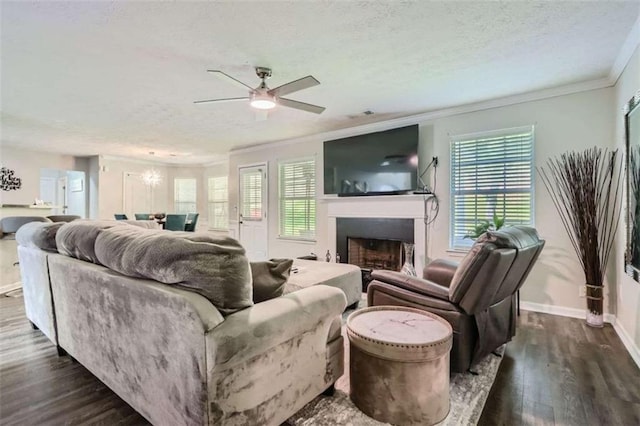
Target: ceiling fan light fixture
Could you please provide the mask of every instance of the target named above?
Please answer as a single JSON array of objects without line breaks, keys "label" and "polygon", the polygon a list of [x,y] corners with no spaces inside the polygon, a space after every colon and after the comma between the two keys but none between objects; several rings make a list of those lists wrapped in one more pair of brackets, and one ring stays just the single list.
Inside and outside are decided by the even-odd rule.
[{"label": "ceiling fan light fixture", "polygon": [[275,98],[267,94],[263,94],[255,93],[251,97],[250,105],[257,109],[266,110],[273,109],[276,105]]}]

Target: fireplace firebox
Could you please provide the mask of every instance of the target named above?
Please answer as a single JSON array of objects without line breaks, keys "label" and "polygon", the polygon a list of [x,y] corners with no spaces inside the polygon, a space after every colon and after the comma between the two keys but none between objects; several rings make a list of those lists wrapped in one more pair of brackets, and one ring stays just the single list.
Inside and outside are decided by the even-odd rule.
[{"label": "fireplace firebox", "polygon": [[363,291],[366,291],[366,287],[371,280],[370,273],[372,269],[400,270],[404,261],[402,246],[402,242],[414,243],[414,220],[401,218],[336,218],[336,240],[337,252],[340,256],[340,262],[357,265],[362,269],[363,279]]}]

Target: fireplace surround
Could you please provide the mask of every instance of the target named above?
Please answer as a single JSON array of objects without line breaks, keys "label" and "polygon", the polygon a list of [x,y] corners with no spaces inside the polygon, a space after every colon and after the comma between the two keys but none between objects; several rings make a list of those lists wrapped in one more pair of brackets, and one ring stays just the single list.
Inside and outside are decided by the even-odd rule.
[{"label": "fireplace surround", "polygon": [[347,236],[338,235],[344,233],[344,227],[355,227],[355,231],[364,231],[355,233],[351,232],[350,238],[363,238],[386,239],[415,243],[414,264],[419,276],[425,264],[426,254],[426,228],[423,217],[424,213],[424,195],[399,195],[397,196],[376,196],[347,198],[341,197],[324,197],[321,201],[327,205],[328,227],[328,246],[335,259],[335,252],[339,253],[343,262],[346,262],[347,252]]}]

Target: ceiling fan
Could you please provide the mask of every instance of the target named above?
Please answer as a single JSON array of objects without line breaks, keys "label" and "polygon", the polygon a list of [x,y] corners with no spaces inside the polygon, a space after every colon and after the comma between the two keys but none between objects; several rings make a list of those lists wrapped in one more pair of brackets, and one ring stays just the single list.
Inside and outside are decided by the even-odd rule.
[{"label": "ceiling fan", "polygon": [[266,83],[266,79],[272,76],[272,69],[263,67],[255,67],[256,74],[262,81],[255,89],[220,70],[206,70],[228,82],[249,91],[249,96],[244,97],[226,98],[195,101],[196,104],[218,102],[232,102],[249,100],[252,107],[261,110],[269,110],[278,105],[301,110],[313,113],[320,114],[325,110],[325,107],[310,104],[282,97],[282,96],[315,86],[321,83],[310,75],[287,83],[273,89],[269,88]]}]

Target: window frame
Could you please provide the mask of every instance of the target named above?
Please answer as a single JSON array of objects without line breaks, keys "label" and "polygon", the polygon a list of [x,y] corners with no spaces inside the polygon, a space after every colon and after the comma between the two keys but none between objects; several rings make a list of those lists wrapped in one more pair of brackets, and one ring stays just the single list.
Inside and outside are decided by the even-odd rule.
[{"label": "window frame", "polygon": [[[278,161],[278,239],[305,242],[317,242],[317,219],[318,215],[317,206],[318,202],[317,197],[317,187],[318,183],[317,176],[317,161],[315,156],[308,156]],[[308,197],[297,199],[308,200],[313,204],[313,209],[314,213],[312,219],[313,235],[308,237],[292,235],[284,235],[283,230],[284,215],[283,208],[283,200],[292,198],[283,198],[283,167],[293,164],[304,163],[307,162],[313,162],[313,185],[311,186],[313,193]]]},{"label": "window frame", "polygon": [[[180,214],[197,213],[198,184],[198,179],[194,177],[176,177],[173,181],[173,194],[173,202],[174,210],[175,214]],[[178,189],[177,181],[181,181],[193,181],[195,185],[194,195],[195,197],[193,201],[177,201],[177,187]],[[182,211],[182,209],[178,209],[178,204],[193,204],[194,209],[189,211]]]},{"label": "window frame", "polygon": [[[456,135],[450,137],[450,157],[449,162],[450,170],[449,193],[450,197],[449,226],[449,247],[448,251],[455,252],[466,252],[473,244],[473,240],[468,239],[468,244],[460,245],[455,235],[456,225],[455,214],[456,206],[455,199],[454,176],[456,171],[454,165],[454,148],[456,143],[476,141],[483,139],[498,138],[507,138],[519,133],[530,133],[531,152],[529,168],[530,172],[530,187],[528,191],[530,195],[529,212],[530,222],[526,224],[518,221],[510,222],[508,217],[506,218],[505,225],[521,224],[534,227],[535,225],[535,125],[529,125],[517,127],[509,128],[466,134]],[[476,216],[476,224],[480,220],[485,220]],[[496,192],[496,194],[501,194],[501,192]]]},{"label": "window frame", "polygon": [[[220,176],[207,176],[207,217],[210,230],[229,231],[229,175],[222,175]],[[220,179],[225,178],[225,199],[212,199],[211,195],[212,185],[211,187],[212,180]],[[216,205],[222,205],[225,211],[224,216],[225,228],[215,226],[215,215],[211,216],[211,210],[213,204],[214,210]]]}]

